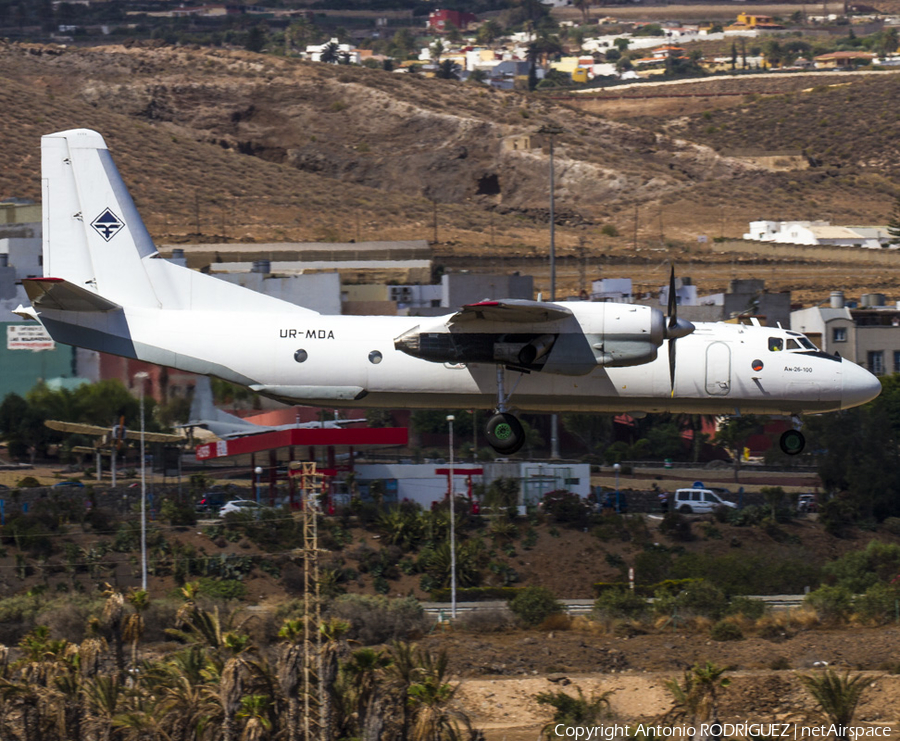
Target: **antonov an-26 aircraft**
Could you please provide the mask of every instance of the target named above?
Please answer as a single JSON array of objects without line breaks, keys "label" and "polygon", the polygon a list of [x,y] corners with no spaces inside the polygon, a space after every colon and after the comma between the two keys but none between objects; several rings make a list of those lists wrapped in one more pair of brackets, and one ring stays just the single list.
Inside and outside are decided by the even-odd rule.
[{"label": "antonov an-26 aircraft", "polygon": [[[21,315],[38,319],[56,341],[220,378],[288,402],[314,405],[395,408],[495,408],[486,430],[489,442],[499,454],[512,454],[522,446],[522,428],[512,411],[678,412],[731,415],[745,413],[796,415],[844,409],[870,401],[881,391],[878,379],[857,365],[819,351],[804,335],[784,329],[721,323],[692,323],[677,318],[671,281],[668,318],[652,307],[611,303],[486,300],[440,318],[331,316],[320,314],[171,263],[159,256],[103,140],[95,131],[75,129],[42,137],[43,277],[24,281],[32,307],[19,307]],[[780,441],[786,452],[799,453],[804,442],[801,432],[791,429]]]}]

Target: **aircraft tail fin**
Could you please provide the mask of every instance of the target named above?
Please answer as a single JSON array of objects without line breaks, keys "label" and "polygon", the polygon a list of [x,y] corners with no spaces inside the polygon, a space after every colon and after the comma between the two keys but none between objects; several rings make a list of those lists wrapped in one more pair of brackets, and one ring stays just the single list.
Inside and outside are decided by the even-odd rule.
[{"label": "aircraft tail fin", "polygon": [[104,139],[97,133],[84,128],[42,136],[43,262],[45,276],[64,279],[76,287],[98,294],[115,303],[159,307],[160,302],[143,265],[143,258],[156,254],[156,248],[112,159]]},{"label": "aircraft tail fin", "polygon": [[[74,129],[42,136],[43,260],[45,279],[58,278],[85,292],[97,295],[121,307],[211,310],[220,311],[285,311],[285,301],[180,266],[161,258],[101,135],[88,129]],[[295,313],[317,314],[312,310],[293,305],[289,310]]]},{"label": "aircraft tail fin", "polygon": [[216,407],[214,401],[210,379],[206,376],[198,376],[195,384],[188,422],[182,427],[202,427],[223,438],[241,434],[253,434],[267,431],[269,428],[260,427]]}]

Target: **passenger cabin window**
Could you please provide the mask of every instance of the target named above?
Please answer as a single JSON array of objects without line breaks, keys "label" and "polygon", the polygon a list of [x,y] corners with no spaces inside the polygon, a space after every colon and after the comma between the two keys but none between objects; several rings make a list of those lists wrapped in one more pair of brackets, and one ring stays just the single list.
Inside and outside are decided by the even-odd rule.
[{"label": "passenger cabin window", "polygon": [[701,492],[697,491],[693,491],[692,493],[691,491],[691,500],[694,501],[700,501],[701,499]]},{"label": "passenger cabin window", "polygon": [[713,494],[709,492],[705,492],[704,495],[704,501],[713,503],[717,501],[716,500]]},{"label": "passenger cabin window", "polygon": [[778,337],[770,337],[768,341],[768,349],[771,351],[779,351],[783,350],[784,344],[783,339]]}]

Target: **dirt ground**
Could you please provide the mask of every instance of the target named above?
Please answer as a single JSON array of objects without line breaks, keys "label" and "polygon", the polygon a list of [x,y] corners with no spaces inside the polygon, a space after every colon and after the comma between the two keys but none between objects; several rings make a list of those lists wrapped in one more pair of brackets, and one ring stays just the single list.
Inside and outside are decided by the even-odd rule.
[{"label": "dirt ground", "polygon": [[900,630],[893,626],[880,628],[814,629],[775,642],[754,637],[738,642],[716,643],[705,634],[661,633],[632,637],[575,630],[482,635],[447,633],[428,637],[425,644],[447,648],[463,681],[458,694],[459,703],[490,741],[532,741],[552,716],[552,708],[534,700],[537,693],[563,691],[575,697],[580,687],[586,698],[608,692],[614,724],[654,721],[672,707],[671,695],[665,688],[666,680],[681,679],[683,670],[696,662],[711,661],[727,668],[732,683],[723,693],[719,712],[723,722],[792,722],[805,727],[814,723],[814,706],[795,674],[822,671],[823,662],[842,673],[846,670],[871,672],[872,682],[866,690],[855,719],[869,724],[891,725],[893,733],[898,732],[896,705],[900,702],[900,677],[889,674],[889,665],[900,653]]}]

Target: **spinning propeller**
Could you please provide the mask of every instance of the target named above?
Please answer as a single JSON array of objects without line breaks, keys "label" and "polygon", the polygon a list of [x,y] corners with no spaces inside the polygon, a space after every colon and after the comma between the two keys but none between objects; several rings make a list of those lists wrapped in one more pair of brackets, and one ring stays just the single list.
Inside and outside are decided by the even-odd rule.
[{"label": "spinning propeller", "polygon": [[672,265],[670,275],[668,291],[668,303],[667,308],[668,320],[665,327],[665,339],[669,340],[668,347],[670,378],[670,393],[674,395],[676,349],[676,340],[693,332],[695,328],[693,324],[686,320],[677,318],[677,304],[675,290],[675,278],[674,265]]}]

